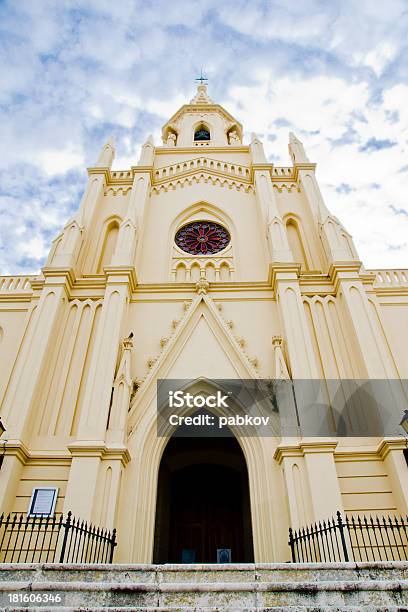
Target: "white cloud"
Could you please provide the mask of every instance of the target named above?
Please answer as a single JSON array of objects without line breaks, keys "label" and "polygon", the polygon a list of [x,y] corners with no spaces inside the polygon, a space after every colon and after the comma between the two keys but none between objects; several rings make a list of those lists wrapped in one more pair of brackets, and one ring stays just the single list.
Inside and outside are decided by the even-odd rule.
[{"label": "white cloud", "polygon": [[44,150],[40,152],[37,159],[40,166],[48,176],[64,173],[74,168],[79,168],[84,165],[84,158],[82,153],[69,148],[62,150]]}]

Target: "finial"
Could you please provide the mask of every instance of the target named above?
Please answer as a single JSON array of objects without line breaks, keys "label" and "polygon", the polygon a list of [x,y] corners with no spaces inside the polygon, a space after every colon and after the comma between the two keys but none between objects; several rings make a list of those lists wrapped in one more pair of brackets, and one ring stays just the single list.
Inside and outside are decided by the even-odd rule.
[{"label": "finial", "polygon": [[200,77],[196,78],[195,81],[200,83],[200,85],[206,85],[208,82],[208,78],[203,75],[203,69],[201,66]]},{"label": "finial", "polygon": [[111,135],[101,150],[98,158],[95,164],[96,167],[106,167],[111,168],[113,160],[115,156],[115,150],[114,137]]},{"label": "finial", "polygon": [[141,155],[137,165],[152,165],[154,157],[154,145],[153,136],[150,134],[145,142],[142,146]]},{"label": "finial", "polygon": [[296,136],[293,132],[289,132],[289,152],[291,156],[293,163],[310,163],[305,151],[303,144]]}]

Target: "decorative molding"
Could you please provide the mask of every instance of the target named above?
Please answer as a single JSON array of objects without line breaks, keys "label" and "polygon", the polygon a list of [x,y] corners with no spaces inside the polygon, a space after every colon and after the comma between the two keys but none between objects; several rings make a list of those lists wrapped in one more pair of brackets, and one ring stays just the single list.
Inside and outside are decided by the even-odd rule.
[{"label": "decorative molding", "polygon": [[301,188],[299,183],[291,182],[293,183],[273,183],[273,188],[276,190],[280,193],[284,190],[286,190],[289,194],[293,191],[295,191],[299,193],[301,192]]},{"label": "decorative molding", "polygon": [[303,441],[287,443],[283,442],[279,444],[274,453],[274,458],[280,465],[283,459],[289,457],[304,457],[305,454],[312,453],[334,453],[339,442],[335,440],[317,440],[303,440]]},{"label": "decorative molding", "polygon": [[202,183],[211,183],[213,186],[226,187],[247,193],[255,193],[255,188],[247,181],[238,177],[234,178],[225,176],[209,170],[204,170],[200,168],[191,173],[187,176],[183,177],[172,177],[159,184],[153,184],[151,188],[151,193],[159,195],[160,193],[185,187],[186,185],[190,185]]},{"label": "decorative molding", "polygon": [[130,191],[131,193],[132,187],[130,186],[126,187],[119,187],[117,188],[109,187],[104,191],[104,195],[107,196],[111,195],[116,196],[120,194],[124,196],[126,196]]}]

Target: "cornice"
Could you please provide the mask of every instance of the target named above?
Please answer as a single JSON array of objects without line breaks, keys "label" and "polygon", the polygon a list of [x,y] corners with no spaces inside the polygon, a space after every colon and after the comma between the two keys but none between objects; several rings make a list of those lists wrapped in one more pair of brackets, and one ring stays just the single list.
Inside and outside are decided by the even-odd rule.
[{"label": "cornice", "polygon": [[136,289],[138,284],[135,270],[134,266],[118,266],[111,265],[104,267],[104,272],[107,278],[107,284],[112,282],[111,277],[115,279],[113,282],[118,283],[122,283],[124,282],[129,284],[131,292],[134,292]]},{"label": "cornice", "polygon": [[69,267],[56,267],[52,266],[48,267],[46,266],[42,269],[42,273],[45,279],[45,284],[49,286],[57,284],[60,285],[62,280],[71,290],[76,282],[76,276],[73,268]]},{"label": "cornice", "polygon": [[276,449],[274,454],[274,458],[280,465],[284,458],[291,457],[303,457],[307,454],[311,454],[334,453],[338,444],[337,440],[317,440],[306,440],[295,443],[280,443]]},{"label": "cornice", "polygon": [[203,154],[208,152],[221,153],[225,152],[229,154],[234,153],[250,153],[250,147],[247,145],[234,145],[214,146],[210,146],[206,147],[198,147],[194,146],[190,147],[167,147],[163,146],[155,147],[155,151],[156,155],[166,155],[189,154],[196,154],[200,153]]},{"label": "cornice", "polygon": [[375,295],[384,297],[388,296],[397,297],[408,297],[408,287],[402,288],[404,287],[381,287],[375,286],[372,291]]},{"label": "cornice", "polygon": [[329,278],[337,294],[339,288],[340,282],[345,280],[350,281],[361,281],[361,274],[362,262],[358,261],[346,261],[342,262],[338,261],[340,262],[335,262],[330,265],[328,273]]},{"label": "cornice", "polygon": [[384,438],[380,443],[377,449],[377,454],[382,458],[380,459],[385,459],[390,452],[394,450],[402,451],[408,449],[408,437],[402,437],[400,438]]},{"label": "cornice", "polygon": [[104,179],[106,183],[109,181],[110,173],[111,171],[109,167],[92,167],[92,166],[87,168],[88,176],[95,175],[103,175]]},{"label": "cornice", "polygon": [[126,446],[109,445],[102,441],[78,441],[68,445],[68,449],[70,452],[72,457],[96,457],[101,459],[120,460],[125,467],[130,462],[131,458],[129,451]]},{"label": "cornice", "polygon": [[[264,281],[248,282],[240,282],[236,281],[222,282],[219,281],[215,282],[209,282],[209,293],[223,292],[258,291],[266,291],[270,292],[271,288],[269,283]],[[195,293],[196,289],[196,283],[194,282],[177,283],[173,282],[165,282],[163,283],[142,283],[138,285],[135,293],[140,294],[153,292],[164,293],[184,293],[188,292]]]},{"label": "cornice", "polygon": [[0,303],[4,302],[5,303],[19,303],[24,302],[29,303],[31,302],[33,298],[33,294],[31,292],[30,294],[24,293],[3,293],[5,294],[0,293]]},{"label": "cornice", "polygon": [[272,174],[274,165],[271,163],[253,163],[252,166],[252,168],[254,172],[256,171],[265,170]]},{"label": "cornice", "polygon": [[293,167],[294,168],[293,177],[296,182],[299,178],[299,172],[304,171],[302,170],[315,172],[316,167],[316,163],[295,163]]},{"label": "cornice", "polygon": [[6,441],[2,440],[1,443],[2,447],[4,443],[4,455],[9,456],[13,456],[17,457],[22,464],[26,465],[30,457],[30,453],[26,445],[20,440],[14,440],[13,439]]},{"label": "cornice", "polygon": [[331,440],[321,441],[317,440],[313,440],[303,441],[300,443],[300,447],[304,455],[309,453],[310,454],[330,453],[334,453],[338,444],[338,440]]},{"label": "cornice", "polygon": [[299,279],[301,268],[301,264],[292,262],[270,262],[269,265],[268,282],[271,288],[275,291],[276,289],[276,285],[278,280],[289,280],[291,281]]}]

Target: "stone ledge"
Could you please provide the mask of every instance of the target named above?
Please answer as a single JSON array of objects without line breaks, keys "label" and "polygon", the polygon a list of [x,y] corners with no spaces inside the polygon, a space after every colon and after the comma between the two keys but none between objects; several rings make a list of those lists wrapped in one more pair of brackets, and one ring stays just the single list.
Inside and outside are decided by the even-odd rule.
[{"label": "stone ledge", "polygon": [[53,563],[0,563],[0,572],[6,570],[71,570],[88,571],[92,570],[103,571],[126,571],[149,570],[154,572],[161,571],[181,571],[185,572],[208,571],[230,571],[281,570],[291,571],[312,569],[316,570],[353,569],[408,569],[408,561],[376,561],[374,562],[354,562],[310,563],[257,563],[237,564],[233,563],[225,564],[150,564],[146,563],[124,564],[114,563],[110,564],[74,563],[67,564]]},{"label": "stone ledge", "polygon": [[195,583],[155,583],[91,582],[25,582],[12,581],[0,583],[0,591],[35,591],[94,592],[107,591],[123,592],[127,591],[132,592],[181,593],[222,592],[281,592],[304,591],[308,592],[329,591],[408,591],[408,581],[402,580],[386,580],[382,581],[370,580],[361,581],[357,580],[348,581],[294,582],[237,582]]}]

